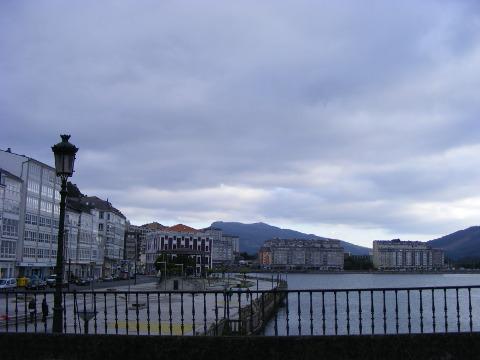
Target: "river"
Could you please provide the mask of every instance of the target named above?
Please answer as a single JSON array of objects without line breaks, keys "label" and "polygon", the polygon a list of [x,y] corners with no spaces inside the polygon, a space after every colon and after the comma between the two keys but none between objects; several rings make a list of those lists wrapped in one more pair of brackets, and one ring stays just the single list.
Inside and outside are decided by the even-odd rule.
[{"label": "river", "polygon": [[[265,335],[296,335],[349,334],[418,333],[470,331],[480,331],[480,289],[462,289],[410,291],[403,290],[396,292],[392,290],[380,291],[329,291],[323,292],[318,290],[334,289],[410,288],[417,287],[480,286],[480,274],[391,274],[367,273],[363,274],[349,273],[315,274],[295,274],[281,274],[288,283],[289,290],[304,290],[297,292],[290,293],[284,306],[279,309],[276,319],[271,320],[266,328]],[[309,294],[306,290],[317,290]]]}]

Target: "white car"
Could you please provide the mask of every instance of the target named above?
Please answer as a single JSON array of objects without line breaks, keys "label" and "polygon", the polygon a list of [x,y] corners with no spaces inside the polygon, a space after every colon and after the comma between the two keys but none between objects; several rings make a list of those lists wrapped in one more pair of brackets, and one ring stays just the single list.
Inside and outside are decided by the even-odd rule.
[{"label": "white car", "polygon": [[[55,287],[56,285],[56,274],[52,274],[48,276],[46,280],[46,284],[50,287]],[[69,286],[68,285],[68,282],[65,280],[62,281],[62,286],[65,287]]]},{"label": "white car", "polygon": [[15,278],[7,278],[5,279],[0,279],[0,290],[16,289],[17,287],[17,282]]}]

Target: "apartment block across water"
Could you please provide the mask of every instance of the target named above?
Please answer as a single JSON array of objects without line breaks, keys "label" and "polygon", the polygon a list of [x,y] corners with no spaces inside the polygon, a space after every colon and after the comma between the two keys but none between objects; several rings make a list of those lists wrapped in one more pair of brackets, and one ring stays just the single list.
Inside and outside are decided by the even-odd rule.
[{"label": "apartment block across water", "polygon": [[391,240],[375,240],[373,243],[373,262],[375,267],[380,270],[432,270],[444,268],[444,254],[443,250],[433,248],[424,242],[416,241],[402,241],[399,239]]}]

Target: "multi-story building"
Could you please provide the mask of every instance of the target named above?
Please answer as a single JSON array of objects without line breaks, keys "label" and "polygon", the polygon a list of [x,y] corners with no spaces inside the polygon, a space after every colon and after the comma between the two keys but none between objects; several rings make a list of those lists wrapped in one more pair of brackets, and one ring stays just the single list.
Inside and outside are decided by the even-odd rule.
[{"label": "multi-story building", "polygon": [[[18,239],[16,243],[16,276],[27,276],[36,275],[44,277],[53,272],[56,261],[60,195],[61,181],[56,177],[55,168],[23,155],[15,154],[9,149],[5,151],[0,150],[0,167],[6,171],[22,180],[20,187],[18,181],[11,191],[19,193],[20,198],[18,216]],[[16,219],[8,215],[5,225],[12,224],[5,229],[15,229]],[[15,239],[14,232],[9,235],[11,240]]]},{"label": "multi-story building", "polygon": [[272,239],[265,242],[259,253],[259,261],[261,266],[273,268],[295,268],[325,270],[339,270],[343,269],[344,259],[344,252],[339,240],[324,239],[320,240],[314,239],[310,240],[288,239]]},{"label": "multi-story building", "polygon": [[439,269],[444,266],[444,252],[440,249],[433,248],[426,243],[418,241],[402,241],[399,239],[391,240],[377,240],[373,242],[373,262],[375,267],[380,270],[428,270]]},{"label": "multi-story building", "polygon": [[125,234],[125,243],[124,245],[125,249],[124,256],[124,260],[129,260],[130,271],[134,271],[142,273],[145,271],[145,266],[146,266],[144,253],[145,255],[146,241],[146,234],[152,231],[147,225],[137,226],[130,224],[127,220],[127,224]]},{"label": "multi-story building", "polygon": [[0,168],[0,278],[11,277],[15,277],[15,271],[17,247],[19,240],[19,230],[20,208],[21,192],[23,181],[18,177]]},{"label": "multi-story building", "polygon": [[[173,260],[180,255],[185,255],[193,258],[195,264],[194,269],[190,269],[196,274],[204,274],[205,270],[212,267],[212,237],[204,232],[181,224],[151,232],[146,234],[146,271],[149,273],[156,273],[155,262],[160,255],[165,255]],[[189,269],[182,269],[186,271]]]},{"label": "multi-story building", "polygon": [[231,237],[232,244],[233,248],[233,253],[235,258],[239,257],[240,253],[240,240],[239,236],[231,235],[227,235]]},{"label": "multi-story building", "polygon": [[101,245],[98,233],[98,227],[99,219],[98,210],[86,205],[82,204],[78,201],[68,201],[67,205],[65,223],[65,250],[64,254],[65,264],[65,272],[69,277],[86,278],[84,277],[100,278],[102,274],[103,261]]},{"label": "multi-story building", "polygon": [[96,210],[98,214],[98,235],[101,253],[99,255],[103,260],[103,267],[102,272],[103,276],[110,276],[118,274],[123,263],[124,255],[124,248],[126,217],[108,201],[103,200],[95,196],[90,197],[87,196],[80,198],[80,203],[88,206]]},{"label": "multi-story building", "polygon": [[210,227],[202,230],[212,238],[212,262],[213,266],[230,265],[234,263],[236,253],[235,252],[235,248],[239,242],[239,236],[228,235],[223,233],[222,229],[218,228]]}]

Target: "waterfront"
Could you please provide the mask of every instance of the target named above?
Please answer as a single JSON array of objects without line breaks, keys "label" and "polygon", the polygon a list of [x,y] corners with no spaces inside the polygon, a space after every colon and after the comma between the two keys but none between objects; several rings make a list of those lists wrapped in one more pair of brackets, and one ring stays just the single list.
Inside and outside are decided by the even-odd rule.
[{"label": "waterfront", "polygon": [[[313,274],[295,273],[281,273],[281,276],[287,280],[289,288],[293,290],[310,289],[334,289],[357,288],[403,287],[440,286],[457,286],[480,285],[480,274],[439,273],[441,274],[397,273],[355,273],[339,272],[337,273],[317,273]],[[266,276],[266,274],[257,274],[260,276]]]},{"label": "waterfront", "polygon": [[[306,335],[339,334],[352,334],[367,333],[381,334],[386,333],[405,333],[470,331],[470,323],[474,331],[480,330],[480,290],[473,288],[469,294],[467,289],[462,289],[409,291],[405,290],[398,291],[388,290],[394,288],[438,287],[459,286],[480,286],[480,274],[387,274],[377,273],[367,274],[335,273],[333,274],[281,274],[287,279],[289,290],[327,290],[343,289],[338,291],[312,292],[290,293],[284,307],[279,310],[275,327],[275,319],[270,322],[265,331],[265,335],[291,335],[302,334]],[[367,289],[360,294],[355,289]],[[378,289],[371,293],[368,289]]]}]

